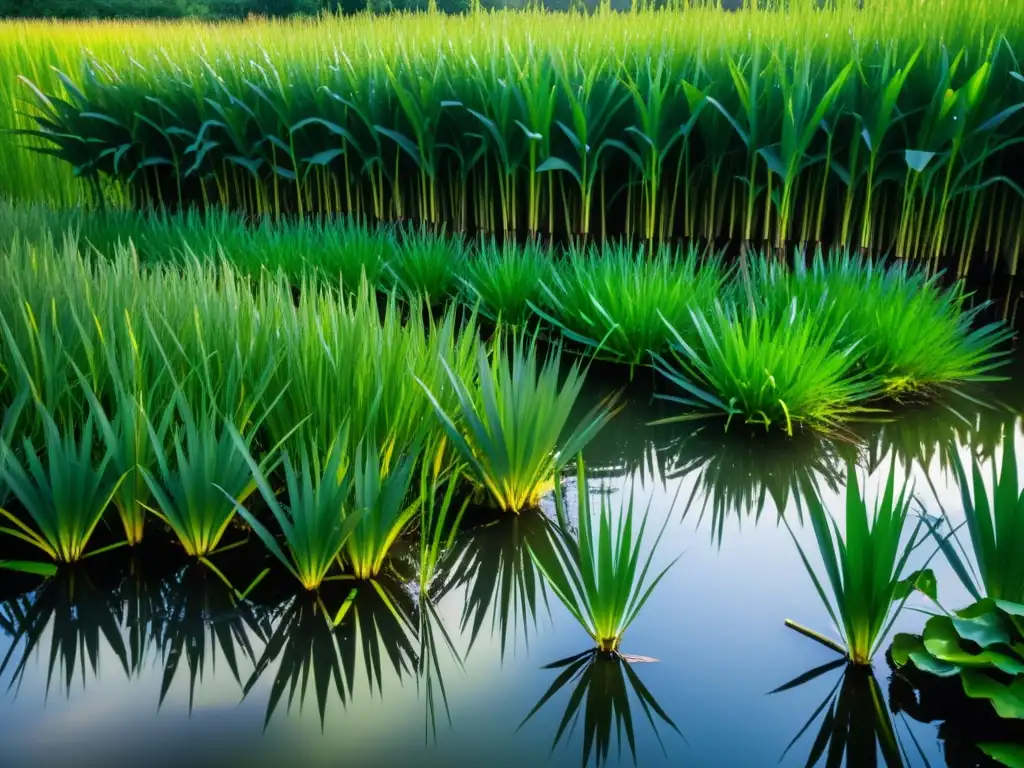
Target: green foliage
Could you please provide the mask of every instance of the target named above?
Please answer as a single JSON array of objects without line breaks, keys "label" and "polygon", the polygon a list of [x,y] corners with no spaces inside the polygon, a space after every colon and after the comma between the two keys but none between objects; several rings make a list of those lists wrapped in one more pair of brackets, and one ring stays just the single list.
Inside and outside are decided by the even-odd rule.
[{"label": "green foliage", "polygon": [[641,557],[647,521],[646,512],[634,537],[634,509],[632,492],[613,520],[613,512],[606,496],[602,493],[600,509],[594,521],[584,465],[581,457],[578,464],[577,485],[579,502],[577,534],[572,533],[560,486],[556,486],[557,525],[551,526],[547,546],[531,544],[530,553],[554,593],[594,640],[601,653],[617,653],[624,632],[635,619],[657,585],[678,558],[674,560],[648,582],[647,578],[654,555],[670,515],[649,548],[645,558]]},{"label": "green foliage", "polygon": [[550,311],[544,314],[567,338],[587,346],[598,356],[635,366],[646,364],[651,354],[665,353],[670,344],[661,316],[681,330],[686,338],[693,339],[690,312],[706,310],[724,290],[727,276],[717,255],[701,257],[695,246],[682,253],[677,253],[664,246],[650,252],[627,245],[615,245],[602,248],[571,249],[563,260],[557,263],[550,286],[546,290]]},{"label": "green foliage", "polygon": [[857,369],[859,359],[856,344],[837,349],[838,327],[823,326],[814,314],[803,311],[794,296],[786,314],[780,317],[717,301],[708,313],[696,308],[690,311],[697,342],[691,344],[677,328],[664,319],[673,343],[672,362],[659,355],[655,357],[655,369],[684,393],[680,396],[663,394],[659,397],[698,410],[658,422],[666,423],[700,417],[702,412],[727,416],[726,429],[735,417],[769,429],[775,424],[792,437],[796,425],[803,424],[816,429],[833,429],[863,408],[863,402],[877,394],[875,384]]},{"label": "green foliage", "polygon": [[353,512],[359,517],[345,545],[345,553],[355,578],[363,580],[371,579],[379,573],[392,546],[418,512],[423,498],[409,498],[415,466],[420,457],[421,446],[415,445],[406,452],[399,452],[392,440],[380,448],[373,442],[360,442],[356,450],[353,468]]},{"label": "green foliage", "polygon": [[890,466],[883,493],[871,510],[861,492],[854,467],[848,466],[846,500],[843,532],[826,510],[815,486],[805,483],[804,499],[825,573],[824,584],[813,568],[804,549],[790,529],[802,561],[828,614],[841,634],[842,646],[789,621],[790,626],[843,654],[854,664],[867,666],[915,587],[935,599],[935,577],[928,569],[904,575],[909,557],[920,540],[919,536],[923,523],[919,522],[901,548],[906,521],[913,496],[905,485],[896,493],[895,484],[896,466],[894,461]]},{"label": "green foliage", "polygon": [[459,277],[466,259],[464,243],[458,238],[447,238],[444,233],[436,234],[425,231],[414,231],[402,236],[400,246],[386,266],[394,287],[408,297],[420,296],[429,304],[442,303],[457,292]]},{"label": "green foliage", "polygon": [[959,528],[955,528],[944,510],[944,517],[952,532],[951,536],[942,536],[933,528],[937,541],[957,577],[976,601],[986,597],[1015,602],[1024,602],[1024,558],[1020,557],[1019,546],[1024,537],[1024,488],[1019,481],[1014,432],[1012,428],[1004,435],[1001,465],[992,459],[991,493],[986,486],[978,458],[972,455],[970,479],[959,454],[953,447],[947,452],[954,471],[963,504],[964,520],[974,564],[968,556],[966,548],[959,543]]},{"label": "green foliage", "polygon": [[497,339],[490,359],[481,347],[477,356],[479,392],[474,392],[467,381],[446,366],[458,403],[457,409],[446,409],[425,383],[421,381],[453,447],[467,465],[467,475],[485,492],[492,503],[503,511],[518,512],[537,506],[542,495],[553,486],[557,472],[617,413],[616,397],[609,398],[591,409],[569,433],[565,434],[574,405],[583,386],[585,374],[576,362],[560,384],[560,350],[555,348],[541,364],[535,338],[528,346],[522,335],[513,340],[510,350],[504,350],[501,337]]},{"label": "green foliage", "polygon": [[518,329],[526,328],[535,316],[532,307],[544,306],[543,287],[552,276],[553,253],[531,240],[521,247],[507,241],[500,246],[491,241],[479,246],[476,252],[465,263],[465,275],[461,277],[464,287],[463,294],[466,302],[477,307],[481,313],[500,323]]},{"label": "green foliage", "polygon": [[[17,538],[35,547],[57,564],[76,563],[84,558],[91,537],[124,477],[113,471],[109,452],[97,463],[93,457],[95,447],[95,424],[92,418],[85,420],[80,436],[58,427],[51,414],[40,406],[44,440],[40,451],[29,436],[23,440],[19,457],[3,440],[5,462],[0,469],[11,492],[28,516],[32,525],[0,506],[0,515],[15,527],[0,527],[0,532]],[[2,561],[0,567],[40,573],[39,564]]]},{"label": "green foliage", "polygon": [[923,672],[942,677],[959,676],[965,694],[971,698],[989,701],[999,718],[1024,719],[1024,604],[986,597],[955,614],[933,616],[926,624],[922,635],[897,634],[890,651],[897,668],[911,663]]},{"label": "green foliage", "polygon": [[1002,323],[980,324],[978,317],[987,305],[982,301],[968,309],[969,295],[959,282],[948,288],[941,287],[942,274],[929,274],[905,262],[890,266],[846,252],[830,254],[827,258],[818,250],[809,266],[799,253],[793,269],[763,256],[754,263],[753,294],[773,318],[787,315],[794,297],[801,308],[809,309],[823,327],[839,329],[833,344],[837,350],[856,344],[863,365],[886,393],[897,394],[910,391],[992,380],[991,372],[1005,361],[1012,332]]},{"label": "green foliage", "polygon": [[273,533],[247,508],[230,497],[238,514],[242,516],[276,559],[298,580],[305,590],[318,590],[331,568],[339,559],[342,548],[360,518],[361,513],[352,513],[348,507],[352,478],[348,472],[346,451],[347,435],[343,432],[336,437],[326,458],[321,458],[315,448],[310,452],[302,449],[297,469],[286,451],[283,457],[287,506],[282,504],[263,471],[249,452],[247,442],[237,430],[230,426],[232,438],[239,453],[245,458],[265,502],[277,523],[284,539],[285,549],[281,548]]},{"label": "green foliage", "polygon": [[[678,237],[776,242],[827,242],[924,259],[952,256],[961,275],[977,251],[1014,264],[1024,246],[1016,224],[1023,210],[1019,133],[1024,120],[1019,60],[1024,13],[1016,0],[990,0],[981,11],[967,0],[838,2],[756,3],[743,13],[726,15],[714,1],[635,9],[628,24],[609,6],[558,20],[538,9],[450,17],[433,13],[211,25],[114,24],[93,26],[15,23],[0,27],[0,100],[9,115],[23,98],[33,107],[13,120],[20,134],[0,142],[0,193],[61,203],[99,198],[140,208],[230,208],[279,217],[317,213],[448,225],[450,230],[638,237],[668,242]],[[277,0],[236,7],[276,16],[297,10],[298,2]],[[30,158],[20,143],[49,153]],[[338,62],[336,50],[360,52]]]},{"label": "green foliage", "polygon": [[[165,450],[157,439],[156,429],[151,426],[156,457],[156,472],[142,471],[156,504],[149,509],[171,528],[188,555],[204,559],[216,550],[239,505],[258,487],[244,452],[240,451],[232,430],[211,408],[197,411],[180,393],[167,408],[174,408],[180,421],[171,430],[171,450]],[[243,443],[248,450],[252,438],[252,431]]]}]

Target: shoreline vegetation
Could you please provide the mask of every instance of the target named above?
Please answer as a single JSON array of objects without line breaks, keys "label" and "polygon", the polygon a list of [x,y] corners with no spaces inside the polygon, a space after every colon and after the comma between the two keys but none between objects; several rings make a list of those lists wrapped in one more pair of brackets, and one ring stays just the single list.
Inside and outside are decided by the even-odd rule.
[{"label": "shoreline vegetation", "polygon": [[[825,579],[791,527],[799,555],[843,642],[790,623],[858,665],[869,666],[913,590],[936,598],[931,571],[906,572],[916,544],[933,538],[950,560],[950,539],[924,517],[910,533],[911,490],[896,491],[897,464],[946,464],[964,488],[967,474],[946,443],[904,441],[883,425],[901,415],[925,438],[940,427],[903,406],[974,397],[972,387],[1002,380],[1015,343],[1014,326],[968,289],[967,274],[1015,275],[1024,242],[1024,3],[956,0],[796,0],[724,14],[716,2],[564,14],[556,24],[540,9],[223,22],[0,22],[0,238],[0,568],[45,577],[36,594],[60,602],[90,558],[156,545],[232,608],[290,573],[289,615],[274,632],[278,652],[292,623],[307,625],[326,649],[381,621],[392,623],[397,658],[431,689],[440,643],[455,652],[435,605],[451,589],[470,590],[462,620],[474,639],[492,602],[502,642],[552,592],[586,631],[594,647],[565,661],[549,696],[578,673],[582,692],[607,681],[645,691],[620,644],[667,569],[656,552],[670,517],[656,531],[629,491],[612,507],[606,465],[589,474],[603,483],[593,499],[583,456],[598,432],[614,430],[632,396],[659,400],[644,428],[675,425],[676,473],[699,472],[686,512],[702,488],[715,536],[729,512],[794,501],[809,517]],[[1011,452],[997,481],[998,523],[1020,532],[1023,509]],[[884,494],[870,503],[855,478],[857,462],[890,467]],[[1015,440],[1004,414],[992,410],[982,449]],[[969,522],[989,519],[976,463],[974,497],[962,492]],[[846,484],[846,514],[831,514],[820,491]],[[871,442],[856,435],[864,422],[882,423]],[[308,659],[279,672],[294,686]],[[329,680],[317,680],[322,723]],[[574,505],[561,485],[576,473]]]},{"label": "shoreline vegetation", "polygon": [[714,3],[670,9],[567,14],[555,25],[542,10],[247,21],[205,26],[194,23],[67,24],[38,22],[0,24],[0,104],[10,105],[19,133],[0,138],[0,194],[60,204],[79,202],[151,209],[236,209],[258,217],[345,213],[369,222],[410,221],[451,232],[513,233],[578,241],[622,236],[640,241],[719,240],[788,244],[812,242],[943,263],[962,275],[976,255],[1015,273],[1022,245],[1024,80],[1018,60],[1024,8],[1010,0],[975,5],[960,0],[884,2],[790,2],[785,11],[751,8],[725,15]]}]

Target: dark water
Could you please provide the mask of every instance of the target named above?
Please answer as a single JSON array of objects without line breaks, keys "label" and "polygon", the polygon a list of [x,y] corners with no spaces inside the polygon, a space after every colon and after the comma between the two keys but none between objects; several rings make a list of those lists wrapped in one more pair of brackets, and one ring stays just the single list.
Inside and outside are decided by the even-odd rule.
[{"label": "dark water", "polygon": [[[771,691],[836,659],[828,650],[783,627],[787,617],[829,633],[831,629],[780,514],[809,546],[791,487],[799,473],[814,473],[837,511],[848,459],[856,458],[873,496],[893,454],[926,512],[959,514],[956,489],[941,457],[945,444],[991,459],[1004,434],[1021,444],[1024,396],[1017,380],[978,392],[992,407],[955,397],[924,407],[907,404],[893,421],[861,424],[842,440],[772,441],[737,430],[722,434],[721,425],[646,427],[662,410],[639,396],[587,451],[592,488],[617,495],[635,486],[637,502],[650,503],[651,525],[671,516],[656,562],[682,555],[625,636],[622,650],[658,662],[585,664],[522,724],[566,669],[544,667],[587,651],[591,642],[551,594],[546,601],[531,567],[521,559],[523,539],[539,528],[536,517],[474,519],[435,584],[436,616],[416,609],[412,556],[399,553],[379,592],[364,584],[343,624],[332,634],[313,605],[287,595],[287,582],[261,584],[250,601],[235,605],[223,583],[197,565],[186,569],[156,546],[130,560],[110,557],[39,586],[21,577],[0,578],[0,657],[7,656],[0,686],[0,764],[7,766],[178,765],[517,766],[633,763],[641,765],[749,766],[807,764],[826,721],[836,726],[824,736],[848,765],[886,765],[878,735],[889,723],[897,736],[897,758],[908,765],[979,765],[964,707],[895,679],[880,653],[872,676],[834,668],[780,693]],[[256,547],[225,554],[222,569],[241,578],[261,567],[263,553]],[[968,602],[947,567],[936,559],[941,598],[948,607]],[[924,617],[907,610],[897,627],[919,631]],[[323,595],[334,611],[348,589]],[[581,705],[555,742],[568,706]],[[574,505],[577,491],[568,478],[568,497]]]}]

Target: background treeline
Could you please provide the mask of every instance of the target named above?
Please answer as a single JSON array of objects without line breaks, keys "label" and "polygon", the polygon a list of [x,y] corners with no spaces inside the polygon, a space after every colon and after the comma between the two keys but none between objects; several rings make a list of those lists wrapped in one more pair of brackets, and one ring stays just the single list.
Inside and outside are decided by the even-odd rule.
[{"label": "background treeline", "polygon": [[[427,10],[430,0],[0,0],[0,17],[17,18],[50,18],[73,19],[100,18],[170,19],[187,17],[205,20],[236,19],[252,15],[273,16],[312,15],[324,12],[349,14],[367,11],[378,12]],[[543,7],[553,11],[594,10],[600,0],[542,0]],[[473,0],[436,0],[436,9],[449,13],[459,13],[469,10]],[[531,4],[526,0],[480,0],[483,8],[515,8]],[[611,7],[625,11],[631,7],[633,0],[612,0]],[[723,7],[730,8],[741,4],[743,0],[722,0]]]}]

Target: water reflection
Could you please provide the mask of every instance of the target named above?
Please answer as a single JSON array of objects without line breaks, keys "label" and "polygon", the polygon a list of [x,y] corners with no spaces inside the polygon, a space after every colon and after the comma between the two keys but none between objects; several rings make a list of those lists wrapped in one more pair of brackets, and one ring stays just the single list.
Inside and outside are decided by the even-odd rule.
[{"label": "water reflection", "polygon": [[[47,696],[54,681],[70,696],[72,684],[78,673],[84,688],[87,669],[97,678],[101,645],[108,645],[118,660],[126,676],[130,676],[128,654],[121,630],[122,604],[115,591],[97,588],[88,574],[82,570],[75,568],[59,571],[56,576],[46,579],[34,593],[12,599],[0,605],[0,628],[13,639],[10,648],[0,664],[0,679],[10,669],[10,687],[20,688],[24,680],[29,661],[37,650],[48,658],[45,687]],[[49,630],[49,648],[42,648]]]},{"label": "water reflection", "polygon": [[466,594],[460,622],[460,631],[469,635],[468,654],[478,639],[485,621],[490,613],[492,631],[500,638],[500,655],[504,658],[510,636],[514,639],[520,635],[528,647],[530,627],[536,625],[537,611],[540,603],[547,609],[547,595],[541,575],[529,554],[527,544],[530,540],[544,542],[548,523],[539,509],[517,515],[505,514],[492,521],[483,523],[463,533],[456,542],[457,559],[436,593],[439,598],[451,590],[464,589]]},{"label": "water reflection", "polygon": [[949,768],[972,768],[976,766],[993,764],[981,746],[991,744],[1024,745],[1024,722],[998,718],[989,701],[968,698],[965,693],[959,677],[945,678],[923,673],[911,664],[893,672],[889,685],[889,706],[893,713],[902,714],[920,723],[938,723],[938,738],[942,745],[943,756]]},{"label": "water reflection", "polygon": [[616,756],[621,759],[623,735],[635,765],[636,763],[636,736],[634,726],[633,700],[637,701],[664,754],[664,745],[658,730],[659,724],[666,725],[682,737],[678,727],[659,704],[632,668],[632,664],[656,661],[647,658],[590,650],[543,666],[544,670],[561,670],[554,681],[520,725],[524,725],[561,691],[566,690],[569,698],[557,728],[551,748],[552,753],[563,738],[572,735],[582,718],[583,725],[581,766],[587,766],[592,754],[598,767],[607,763],[612,746],[616,746]]},{"label": "water reflection", "polygon": [[[809,733],[813,733],[805,765],[814,766],[822,762],[828,767],[845,765],[869,768],[883,764],[889,768],[904,765],[904,753],[898,741],[892,718],[886,706],[873,670],[869,667],[847,663],[845,659],[839,659],[804,673],[771,692],[773,695],[796,689],[841,668],[839,679],[786,748],[783,758]],[[817,722],[817,730],[811,730]]]},{"label": "water reflection", "polygon": [[[43,747],[20,729],[59,730],[64,695],[84,684],[97,705],[88,726],[96,731],[87,763],[110,763],[107,745],[125,734],[125,707],[141,712],[139,732],[162,731],[182,745],[204,728],[217,732],[228,717],[239,732],[229,740],[272,762],[301,742],[303,764],[331,764],[338,739],[356,748],[355,764],[476,764],[499,751],[506,764],[541,762],[526,728],[513,738],[518,720],[544,730],[541,751],[572,743],[570,761],[659,764],[661,750],[673,753],[677,717],[693,743],[686,750],[695,765],[762,764],[766,748],[775,757],[796,732],[783,764],[913,765],[949,763],[952,767],[983,764],[978,742],[1024,737],[1022,733],[999,733],[975,719],[969,704],[901,671],[888,684],[889,709],[874,677],[833,662],[786,684],[766,705],[763,693],[778,681],[753,682],[752,677],[807,650],[799,641],[775,639],[790,606],[814,599],[800,566],[775,515],[786,510],[797,535],[812,535],[800,525],[797,487],[807,480],[840,495],[849,458],[872,472],[895,453],[898,465],[915,473],[919,498],[932,511],[927,480],[958,525],[961,506],[945,452],[969,450],[986,462],[1001,454],[1001,441],[1018,437],[1021,392],[953,397],[933,406],[902,410],[894,421],[857,424],[853,434],[831,439],[808,435],[783,443],[709,422],[681,429],[646,427],[660,414],[639,401],[585,453],[595,484],[625,487],[644,476],[658,514],[676,494],[702,527],[694,544],[692,526],[669,523],[670,550],[700,550],[701,569],[676,571],[633,632],[666,661],[656,665],[601,658],[588,650],[537,670],[541,663],[573,651],[571,618],[550,601],[525,543],[547,531],[543,513],[495,516],[474,508],[424,585],[412,535],[375,582],[335,582],[317,599],[289,592],[290,583],[271,575],[246,601],[209,569],[172,563],[157,572],[146,554],[133,561],[115,553],[37,584],[2,576],[0,594],[12,596],[0,605],[0,679],[16,693],[0,712],[0,740],[11,743],[12,765],[38,764]],[[696,704],[666,644],[702,643],[715,637],[716,647],[701,650],[717,660],[749,657],[750,637],[757,637],[763,658],[740,672],[717,675]],[[253,551],[219,564],[233,584],[250,583]],[[762,526],[734,547],[718,548],[732,520]],[[33,700],[53,690],[45,716],[32,710]],[[917,723],[936,723],[941,743],[919,737],[932,732]],[[333,622],[353,587],[357,592],[339,624]],[[717,619],[689,634],[678,631],[708,617]],[[948,573],[939,579],[943,592],[957,587]],[[447,720],[456,738],[437,738]],[[178,746],[167,750],[168,760],[186,753]],[[158,724],[151,719],[156,703],[163,704]]]},{"label": "water reflection", "polygon": [[188,677],[189,711],[193,709],[197,682],[202,682],[208,661],[212,669],[221,657],[241,690],[242,684],[238,663],[240,656],[253,665],[257,662],[252,640],[265,641],[269,631],[269,613],[251,602],[239,602],[233,589],[200,562],[185,567],[172,578],[165,593],[167,597],[162,614],[151,623],[153,641],[161,656],[163,669],[159,700],[163,703],[183,662]]},{"label": "water reflection", "polygon": [[779,515],[786,510],[792,498],[799,498],[799,489],[804,483],[823,484],[835,492],[841,486],[843,474],[840,441],[818,434],[802,434],[793,439],[781,439],[740,429],[725,433],[719,425],[705,425],[678,441],[675,447],[677,458],[670,479],[683,479],[693,475],[694,484],[684,509],[684,515],[698,514],[698,524],[708,517],[712,537],[720,546],[726,521],[732,518],[741,521],[750,515],[757,523],[770,499]]}]

